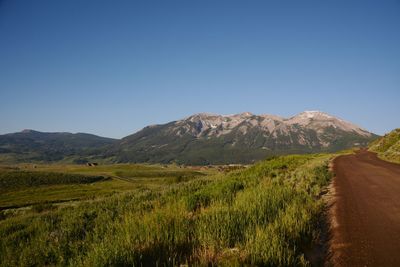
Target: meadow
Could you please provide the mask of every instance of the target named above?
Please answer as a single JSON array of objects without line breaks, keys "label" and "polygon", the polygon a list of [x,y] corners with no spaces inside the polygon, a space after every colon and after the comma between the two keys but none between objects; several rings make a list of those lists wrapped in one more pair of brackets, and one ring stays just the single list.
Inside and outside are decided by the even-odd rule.
[{"label": "meadow", "polygon": [[132,190],[139,188],[148,188],[155,189],[169,184],[191,179],[198,176],[205,176],[206,172],[200,172],[189,169],[183,169],[173,165],[166,166],[150,165],[140,165],[124,164],[102,165],[94,167],[90,167],[82,165],[66,165],[54,164],[46,165],[23,164],[15,166],[6,166],[0,167],[0,210],[53,203],[59,205],[66,205],[72,201],[86,201],[96,198],[110,196],[114,194]]},{"label": "meadow", "polygon": [[[48,183],[40,186],[7,189],[8,197],[0,197],[0,205],[21,207],[3,210],[0,215],[0,266],[151,266],[206,265],[238,266],[243,265],[266,266],[305,266],[324,261],[323,255],[315,255],[321,244],[321,221],[324,215],[324,202],[321,197],[330,179],[328,164],[333,155],[293,155],[267,159],[245,169],[228,172],[219,172],[214,169],[197,170],[175,166],[141,165],[112,165],[92,167],[51,165],[39,166],[29,172],[44,173],[65,173],[66,180],[74,182],[61,184]],[[41,198],[36,195],[35,189],[45,193],[48,187],[53,191],[55,186],[64,188],[63,205],[59,205],[56,199],[45,194]],[[26,194],[26,190],[33,190],[28,193],[35,201],[27,201],[14,204],[12,194]],[[75,174],[87,181],[90,176],[103,178],[87,182],[72,180]],[[80,194],[78,188],[85,188]]]}]

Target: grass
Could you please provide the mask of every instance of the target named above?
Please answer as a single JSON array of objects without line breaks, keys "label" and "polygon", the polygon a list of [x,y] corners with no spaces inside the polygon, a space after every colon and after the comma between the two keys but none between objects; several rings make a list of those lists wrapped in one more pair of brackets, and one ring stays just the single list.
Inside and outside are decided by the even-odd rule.
[{"label": "grass", "polygon": [[92,176],[73,174],[64,173],[29,171],[23,171],[13,170],[11,171],[6,171],[0,172],[0,190],[8,190],[18,188],[44,186],[48,185],[65,184],[85,184],[92,183],[106,179],[102,176]]},{"label": "grass", "polygon": [[57,164],[49,165],[22,164],[17,166],[0,166],[0,209],[24,207],[44,203],[61,203],[71,201],[79,201],[108,196],[118,193],[129,191],[140,188],[157,190],[163,187],[193,179],[197,177],[204,176],[213,171],[202,172],[176,166],[140,165],[128,164],[103,165],[92,167],[77,165],[59,165]]},{"label": "grass", "polygon": [[394,130],[380,138],[371,143],[370,146],[369,150],[378,153],[378,156],[383,159],[389,161],[397,163],[400,163],[400,129],[394,129]]},{"label": "grass", "polygon": [[69,201],[84,200],[92,199],[101,196],[105,197],[105,196],[114,194],[120,192],[128,191],[138,187],[137,185],[124,181],[114,179],[103,181],[90,184],[80,184],[58,185],[45,186],[20,189],[1,192],[0,199],[0,209],[11,207],[15,208],[28,206],[46,202],[55,203],[60,203]]},{"label": "grass", "polygon": [[[175,167],[143,166],[130,170],[128,165],[90,169],[70,166],[66,169],[71,173],[109,174],[136,173],[132,176],[126,175],[126,179],[153,179],[157,172],[166,171],[160,177],[160,186],[139,186],[124,180],[118,181],[135,185],[128,190],[108,195],[100,195],[88,201],[80,202],[73,206],[57,207],[45,204],[25,212],[8,215],[0,214],[0,266],[40,266],[47,265],[70,266],[173,266],[182,264],[197,265],[218,265],[305,266],[309,264],[304,251],[312,245],[319,233],[317,227],[324,205],[319,196],[331,178],[327,166],[332,155],[305,155],[272,158],[254,165],[250,168],[229,173],[211,173],[200,175],[192,170]],[[165,184],[164,180],[186,175],[191,178]],[[40,171],[58,170],[59,166],[45,166]],[[109,181],[94,182],[92,186],[114,182],[115,177]],[[150,174],[141,173],[147,170]]]}]

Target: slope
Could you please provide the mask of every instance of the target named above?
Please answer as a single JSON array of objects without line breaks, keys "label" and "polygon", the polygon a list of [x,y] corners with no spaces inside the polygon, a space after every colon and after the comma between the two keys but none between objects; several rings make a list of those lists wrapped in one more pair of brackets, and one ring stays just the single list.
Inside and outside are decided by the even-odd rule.
[{"label": "slope", "polygon": [[369,150],[378,153],[378,156],[383,159],[394,162],[400,163],[400,128],[399,128],[392,131],[381,138],[376,140],[370,144]]},{"label": "slope", "polygon": [[48,162],[61,160],[69,156],[74,157],[95,155],[100,153],[106,146],[112,144],[115,140],[110,138],[106,138],[84,133],[78,133],[74,134],[61,132],[55,133],[40,132],[32,130],[24,130],[22,132],[0,135],[0,161],[5,162],[18,162],[43,161]]}]

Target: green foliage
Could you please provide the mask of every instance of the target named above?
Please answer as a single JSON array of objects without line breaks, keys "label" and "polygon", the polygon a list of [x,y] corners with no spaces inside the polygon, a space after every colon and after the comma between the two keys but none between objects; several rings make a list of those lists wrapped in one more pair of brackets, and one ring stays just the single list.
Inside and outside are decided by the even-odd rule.
[{"label": "green foliage", "polygon": [[39,213],[42,212],[54,209],[55,207],[52,203],[42,202],[44,203],[39,203],[32,206],[32,211]]},{"label": "green foliage", "polygon": [[178,178],[182,180],[186,180],[199,176],[203,176],[206,174],[199,172],[195,171],[183,170],[166,170],[161,169],[157,170],[124,170],[116,171],[115,174],[120,177],[127,178],[160,178],[171,177]]},{"label": "green foliage", "polygon": [[28,187],[49,185],[62,184],[80,184],[91,183],[106,179],[102,176],[90,176],[84,175],[63,173],[47,172],[25,171],[6,171],[4,172],[0,172],[0,190],[6,190],[15,188]]},{"label": "green foliage", "polygon": [[186,201],[187,205],[187,210],[190,211],[195,211],[201,207],[206,207],[210,204],[211,200],[211,196],[206,192],[197,192],[188,196]]},{"label": "green foliage", "polygon": [[381,138],[371,143],[370,146],[369,150],[378,153],[379,157],[389,161],[400,163],[400,129],[395,129]]},{"label": "green foliage", "polygon": [[[216,170],[196,171],[190,168],[182,168],[172,165],[163,166],[155,165],[122,164],[102,165],[93,167],[78,165],[60,165],[56,164],[46,165],[39,165],[25,164],[16,166],[0,166],[0,176],[3,175],[9,178],[7,181],[8,185],[0,188],[0,209],[24,207],[44,203],[52,203],[56,205],[70,205],[76,201],[91,200],[94,198],[99,198],[139,188],[143,189],[150,188],[154,190],[158,190],[175,184],[182,183],[200,178],[212,173],[216,173]],[[15,186],[14,177],[22,174],[29,173],[35,177],[37,186],[32,183],[25,183]],[[47,176],[55,178],[45,185],[45,180],[39,178]],[[102,177],[108,177],[92,182],[86,179],[87,177],[91,178]],[[146,177],[131,176],[139,173]],[[117,176],[116,173],[124,173],[123,177]],[[65,179],[69,177],[74,177],[78,180],[70,179]],[[68,204],[69,200],[74,202]],[[13,175],[9,174],[13,171]]]},{"label": "green foliage", "polygon": [[6,219],[7,217],[6,213],[4,211],[0,211],[0,221]]},{"label": "green foliage", "polygon": [[318,230],[316,225],[323,208],[323,202],[318,197],[330,179],[327,166],[330,156],[324,155],[275,157],[259,163],[249,168],[227,174],[216,174],[212,176],[198,176],[194,179],[161,187],[149,188],[137,188],[130,191],[81,203],[75,206],[53,209],[34,209],[28,212],[6,217],[0,221],[0,266],[6,266],[152,266],[160,265],[174,266],[182,264],[197,265],[229,265],[298,266],[309,264],[304,255],[304,247],[310,247]]},{"label": "green foliage", "polygon": [[390,147],[394,145],[398,142],[400,141],[400,129],[396,129],[385,135],[381,138],[376,140],[370,144],[370,149],[371,151],[380,152],[384,152],[391,148]]}]

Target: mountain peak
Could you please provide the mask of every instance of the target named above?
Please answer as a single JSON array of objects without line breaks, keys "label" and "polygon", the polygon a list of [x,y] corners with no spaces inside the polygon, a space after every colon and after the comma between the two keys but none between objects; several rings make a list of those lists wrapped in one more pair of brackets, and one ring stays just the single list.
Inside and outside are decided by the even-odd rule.
[{"label": "mountain peak", "polygon": [[184,120],[202,119],[206,119],[212,117],[216,117],[220,116],[220,115],[212,113],[204,112],[202,113],[196,113],[185,118]]},{"label": "mountain peak", "polygon": [[[289,118],[283,118],[273,115],[257,115],[247,112],[229,115],[221,115],[210,113],[198,113],[179,121],[180,124],[188,122],[196,123],[196,128],[193,132],[198,136],[199,136],[205,133],[209,136],[217,135],[218,136],[228,134],[236,127],[240,125],[244,126],[240,129],[243,133],[247,132],[247,126],[242,125],[244,123],[252,125],[251,127],[257,127],[266,130],[270,133],[277,131],[288,133],[290,127],[296,125],[309,128],[321,133],[325,131],[328,128],[333,128],[347,132],[355,132],[358,134],[365,136],[372,136],[368,132],[354,124],[348,122],[324,112],[317,110],[307,110]],[[180,135],[183,131],[177,131]]]},{"label": "mountain peak", "polygon": [[37,131],[30,129],[25,129],[20,132],[22,133],[36,133]]},{"label": "mountain peak", "polygon": [[308,111],[304,111],[300,113],[293,117],[297,117],[310,118],[320,117],[327,118],[335,118],[327,113],[321,111],[315,110],[310,110]]},{"label": "mountain peak", "polygon": [[243,117],[247,117],[255,115],[254,114],[250,112],[243,112],[236,115],[238,115]]},{"label": "mountain peak", "polygon": [[254,114],[250,112],[244,112],[236,114],[232,114],[222,115],[208,112],[204,112],[202,113],[196,113],[186,118],[187,119],[197,118],[204,119],[219,117],[222,118],[243,117],[249,117],[254,116]]},{"label": "mountain peak", "polygon": [[327,128],[333,128],[341,130],[345,132],[354,132],[362,136],[366,136],[368,137],[373,136],[369,132],[365,130],[354,124],[324,112],[313,110],[315,111],[305,111],[298,114],[288,119],[287,122],[292,125],[296,124],[310,128],[320,132],[325,130]]}]

